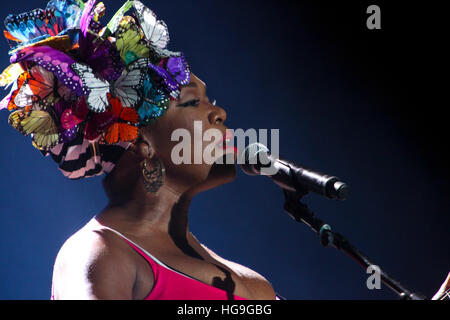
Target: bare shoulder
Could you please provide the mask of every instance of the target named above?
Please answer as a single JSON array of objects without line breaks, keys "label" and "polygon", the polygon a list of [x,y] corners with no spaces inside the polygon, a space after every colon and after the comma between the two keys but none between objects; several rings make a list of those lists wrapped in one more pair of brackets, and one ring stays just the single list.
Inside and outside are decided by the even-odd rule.
[{"label": "bare shoulder", "polygon": [[59,251],[55,261],[53,272],[53,294],[55,299],[131,299],[136,271],[135,265],[125,249],[122,248],[123,244],[116,236],[112,235],[110,231],[99,229],[88,224],[67,239]]},{"label": "bare shoulder", "polygon": [[276,293],[271,283],[263,276],[257,272],[247,267],[232,261],[226,259],[221,257],[214,252],[203,244],[201,244],[206,251],[213,257],[220,262],[227,266],[232,270],[244,281],[246,285],[253,294],[253,296],[260,300],[276,300]]}]

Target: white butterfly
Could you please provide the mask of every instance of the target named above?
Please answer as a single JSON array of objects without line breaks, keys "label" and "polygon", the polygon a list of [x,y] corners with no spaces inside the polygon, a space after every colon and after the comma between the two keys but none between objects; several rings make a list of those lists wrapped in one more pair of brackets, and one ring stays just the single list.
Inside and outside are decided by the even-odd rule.
[{"label": "white butterfly", "polygon": [[54,74],[35,64],[30,70],[31,78],[26,81],[21,88],[15,98],[14,102],[17,107],[24,107],[33,105],[34,109],[38,110],[48,102],[55,101],[55,93],[64,100],[70,101],[74,101],[76,97],[75,93],[68,88],[62,85],[56,78]]},{"label": "white butterfly", "polygon": [[74,71],[80,78],[84,86],[90,90],[86,100],[89,109],[100,114],[105,111],[109,104],[107,95],[109,93],[118,98],[124,107],[137,107],[141,101],[141,98],[138,92],[142,86],[143,81],[148,69],[149,59],[145,58],[137,60],[129,65],[122,73],[122,75],[115,81],[111,83],[96,76],[93,70],[88,65],[77,63],[72,64],[72,68]]},{"label": "white butterfly", "polygon": [[136,11],[136,15],[138,19],[146,39],[153,47],[160,49],[165,49],[170,39],[169,35],[168,28],[164,21],[158,20],[154,12],[148,8],[143,5],[139,0],[134,0],[133,5]]}]

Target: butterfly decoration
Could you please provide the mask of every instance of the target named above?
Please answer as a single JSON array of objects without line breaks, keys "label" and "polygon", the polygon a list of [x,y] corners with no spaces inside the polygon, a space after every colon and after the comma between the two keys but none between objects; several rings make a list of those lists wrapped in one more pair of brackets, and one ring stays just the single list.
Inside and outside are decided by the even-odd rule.
[{"label": "butterfly decoration", "polygon": [[156,85],[157,84],[152,83],[150,74],[148,74],[145,79],[143,85],[143,101],[141,105],[138,110],[138,112],[140,119],[140,124],[145,126],[153,122],[164,114],[168,109],[170,100],[161,88]]},{"label": "butterfly decoration", "polygon": [[19,78],[19,77],[24,71],[20,64],[19,63],[15,63],[10,65],[4,70],[0,76],[0,86],[2,87],[6,87],[6,88]]},{"label": "butterfly decoration", "polygon": [[[19,108],[20,107],[16,106],[14,102],[16,97],[21,89],[24,83],[28,80],[30,76],[29,73],[25,72],[24,71],[14,83],[11,89],[9,94],[0,102],[0,110],[8,108],[7,109],[10,111],[15,110]],[[30,110],[32,106],[30,105],[25,107],[28,111]]]},{"label": "butterfly decoration", "polygon": [[16,15],[12,14],[8,15],[5,20],[5,29],[4,34],[10,42],[12,48],[10,54],[16,51],[18,47],[25,47],[37,42],[45,40],[46,38],[58,36],[68,32],[68,30],[76,28],[81,17],[81,10],[79,2],[72,0],[55,0],[48,3],[46,9],[36,9]]},{"label": "butterfly decoration", "polygon": [[74,63],[71,67],[80,78],[84,88],[88,90],[87,98],[86,101],[89,109],[95,112],[100,113],[105,111],[108,105],[107,94],[110,90],[110,83],[96,76],[93,69],[89,66],[85,64],[78,63]]},{"label": "butterfly decoration", "polygon": [[121,76],[122,72],[125,68],[125,66],[122,62],[119,52],[114,44],[108,39],[99,39],[99,37],[91,33],[87,33],[86,36],[80,36],[78,44],[78,60],[92,67],[93,71],[99,75],[102,78],[108,81],[115,81]]},{"label": "butterfly decoration", "polygon": [[71,38],[67,35],[63,35],[61,36],[57,36],[49,37],[43,40],[35,42],[31,44],[20,46],[18,46],[14,49],[10,51],[10,54],[13,54],[19,51],[28,47],[37,46],[47,46],[55,49],[60,51],[67,52],[71,50],[73,46]]},{"label": "butterfly decoration", "polygon": [[6,96],[0,101],[0,110],[6,109],[11,110],[13,109],[8,107],[12,101],[13,100],[12,97],[14,93],[14,92],[18,92],[18,90],[17,81],[16,81],[11,89],[10,93]]},{"label": "butterfly decoration", "polygon": [[94,10],[94,15],[93,20],[95,21],[99,21],[99,19],[103,17],[105,15],[106,9],[105,4],[104,6],[103,2],[99,2],[101,3],[98,3]]},{"label": "butterfly decoration", "polygon": [[100,139],[103,135],[106,130],[116,121],[114,114],[109,110],[102,113],[92,113],[89,118],[89,119],[86,123],[85,127],[84,132],[85,139],[92,141],[96,141]]},{"label": "butterfly decoration", "polygon": [[161,20],[157,20],[156,14],[151,10],[143,5],[141,1],[135,0],[133,4],[138,21],[144,34],[145,39],[150,43],[152,47],[160,49],[165,49],[169,43],[170,39],[168,28],[165,22]]},{"label": "butterfly decoration", "polygon": [[[11,65],[0,74],[0,85],[10,90],[8,95],[0,101],[0,109],[7,109],[12,112],[9,118],[10,125],[23,134],[32,138],[32,144],[44,154],[58,159],[59,166],[65,175],[71,178],[95,175],[103,170],[111,170],[114,166],[113,153],[129,146],[138,137],[138,128],[152,123],[167,111],[171,99],[177,99],[182,86],[190,82],[190,70],[183,53],[170,51],[166,48],[170,40],[167,25],[140,1],[127,0],[105,26],[99,20],[105,13],[104,4],[95,0],[50,0],[45,8],[8,16],[5,21],[4,36],[11,45],[10,56]],[[83,157],[87,161],[82,168],[76,160]],[[108,161],[104,161],[97,152],[106,152]]]},{"label": "butterfly decoration", "polygon": [[60,139],[59,143],[66,143],[70,142],[74,140],[78,134],[79,129],[85,121],[88,115],[89,111],[84,100],[84,96],[75,103],[69,103],[63,100],[58,101],[55,105],[54,108],[60,118]]},{"label": "butterfly decoration", "polygon": [[94,4],[95,6],[97,0],[88,0],[83,10],[82,15],[80,19],[80,29],[84,36],[86,36],[91,21],[94,17]]},{"label": "butterfly decoration", "polygon": [[[81,98],[79,102],[75,104],[71,104],[67,105],[67,104],[63,102],[59,102],[59,108],[64,110],[61,112],[61,127],[65,129],[71,129],[83,122],[86,118],[89,112],[86,105],[84,98]],[[57,108],[55,104],[55,109]]]},{"label": "butterfly decoration", "polygon": [[80,22],[80,29],[82,33],[85,37],[90,29],[94,26],[94,33],[98,33],[99,30],[97,29],[98,25],[96,22],[105,14],[105,8],[103,3],[101,2],[94,7],[97,0],[88,0],[84,7],[81,17]]},{"label": "butterfly decoration", "polygon": [[49,111],[37,110],[33,111],[17,110],[10,115],[8,120],[11,126],[20,132],[25,135],[32,135],[33,146],[41,150],[48,150],[57,145],[59,140],[59,131],[57,123],[54,116],[49,109]]},{"label": "butterfly decoration", "polygon": [[[170,39],[167,26],[163,21],[156,19],[156,15],[149,9],[140,2],[136,1],[127,1],[121,9],[116,14],[107,26],[107,35],[113,34],[116,39],[116,45],[121,54],[123,61],[128,64],[142,57],[147,57],[151,59],[152,63],[158,63],[162,56],[178,56],[180,53],[168,51],[166,47]],[[132,7],[134,7],[134,17],[123,15]]]},{"label": "butterfly decoration", "polygon": [[25,107],[30,105],[34,105],[36,109],[40,109],[48,105],[50,105],[61,98],[66,101],[74,101],[77,97],[70,89],[62,85],[55,77],[52,73],[35,64],[30,70],[30,77],[25,82],[16,96],[13,103],[18,107]]},{"label": "butterfly decoration", "polygon": [[107,129],[104,139],[105,138],[106,143],[110,144],[114,144],[120,141],[127,142],[136,140],[138,136],[138,128],[139,116],[137,112],[134,108],[126,108],[122,106],[119,99],[111,97],[110,102],[111,105],[110,109],[116,121]]},{"label": "butterfly decoration", "polygon": [[76,28],[79,24],[83,8],[84,8],[84,2],[81,0],[50,0],[47,4],[46,9],[49,10],[53,9],[61,16],[63,21],[63,25],[62,29],[65,30]]},{"label": "butterfly decoration", "polygon": [[38,38],[41,38],[47,36],[56,36],[55,28],[59,27],[51,24],[55,23],[54,15],[55,11],[46,11],[42,9],[34,9],[34,10],[16,15],[10,14],[7,16],[4,22],[6,30],[16,39],[21,42],[28,42]]},{"label": "butterfly decoration", "polygon": [[190,69],[185,59],[183,54],[179,55],[181,56],[175,57],[163,58],[158,66],[151,64],[149,65],[159,76],[165,84],[169,94],[174,98],[178,99],[181,87],[188,84],[190,80]]},{"label": "butterfly decoration", "polygon": [[75,60],[66,54],[50,47],[44,46],[40,46],[38,47],[29,47],[22,50],[12,56],[10,60],[13,63],[25,61],[33,62],[44,68],[46,70],[53,73],[58,80],[65,86],[72,90],[77,96],[87,95],[87,89],[82,84],[80,77],[72,70],[70,66],[75,63]]},{"label": "butterfly decoration", "polygon": [[150,57],[150,50],[146,43],[143,39],[143,35],[141,31],[135,21],[131,16],[125,16],[122,20],[115,34],[116,42],[115,40],[115,45],[118,51],[120,52],[120,56],[125,63],[127,65],[131,63],[140,58],[145,58]]},{"label": "butterfly decoration", "polygon": [[[80,29],[84,36],[89,32],[93,34],[100,34],[100,33],[104,27],[99,23],[99,19],[105,15],[105,11],[106,9],[102,1],[93,8],[91,12],[92,18],[89,17],[89,21],[84,22],[86,25],[82,27],[81,24],[81,20],[80,23]],[[83,12],[85,11],[84,9]]]},{"label": "butterfly decoration", "polygon": [[131,64],[123,71],[121,76],[115,81],[111,83],[96,76],[92,68],[85,64],[75,63],[72,65],[72,69],[78,74],[81,79],[83,86],[89,90],[86,101],[89,109],[97,113],[104,112],[109,105],[108,94],[110,93],[115,97],[119,98],[123,106],[132,108],[137,106],[140,102],[141,98],[138,92],[143,82],[149,62],[148,59],[143,58],[138,60]]}]

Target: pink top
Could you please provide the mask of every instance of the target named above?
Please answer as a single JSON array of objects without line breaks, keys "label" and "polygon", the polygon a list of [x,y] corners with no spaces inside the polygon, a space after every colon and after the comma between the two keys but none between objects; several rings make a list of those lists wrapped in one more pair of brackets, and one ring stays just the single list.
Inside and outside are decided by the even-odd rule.
[{"label": "pink top", "polygon": [[[144,300],[227,300],[229,299],[226,291],[220,289],[202,282],[173,269],[157,260],[129,240],[124,238],[133,248],[147,260],[151,267],[154,275],[154,285],[150,293]],[[232,295],[232,300],[248,300],[236,295]]]},{"label": "pink top", "polygon": [[[228,295],[226,291],[207,284],[202,282],[174,269],[160,261],[144,249],[117,231],[111,228],[103,226],[105,228],[117,234],[122,238],[150,264],[154,277],[154,283],[153,287],[148,295],[144,300],[229,300]],[[231,300],[248,300],[232,294]],[[92,220],[98,223],[95,219]]]},{"label": "pink top", "polygon": [[[119,235],[150,264],[154,277],[154,283],[153,287],[148,295],[144,300],[248,300],[244,298],[236,295],[231,295],[231,299],[226,291],[202,282],[168,266],[154,257],[144,249],[121,234],[117,231],[113,229],[105,227]],[[281,300],[277,294],[276,300]],[[53,300],[53,291],[52,298]]]}]

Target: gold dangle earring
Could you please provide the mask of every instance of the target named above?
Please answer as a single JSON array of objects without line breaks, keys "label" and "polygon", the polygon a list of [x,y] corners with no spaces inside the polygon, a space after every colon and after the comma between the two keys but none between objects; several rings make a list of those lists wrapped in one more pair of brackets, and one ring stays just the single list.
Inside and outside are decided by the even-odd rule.
[{"label": "gold dangle earring", "polygon": [[155,158],[151,160],[151,165],[147,165],[147,159],[143,161],[142,168],[143,183],[147,193],[151,192],[152,193],[157,194],[159,190],[164,183],[165,175],[165,168],[162,162],[159,159]]}]

